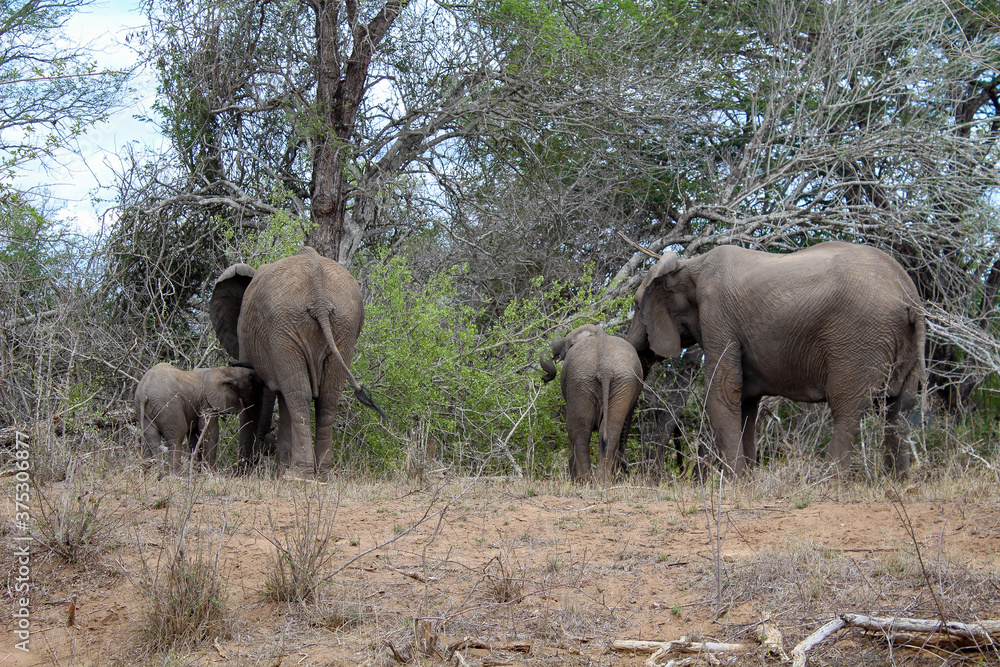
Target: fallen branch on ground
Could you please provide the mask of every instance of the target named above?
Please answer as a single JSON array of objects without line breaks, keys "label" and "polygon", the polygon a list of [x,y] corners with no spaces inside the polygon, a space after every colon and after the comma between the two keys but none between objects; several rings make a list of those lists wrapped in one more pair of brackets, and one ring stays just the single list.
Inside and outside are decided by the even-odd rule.
[{"label": "fallen branch on ground", "polygon": [[[611,650],[654,654],[646,661],[646,665],[656,666],[659,659],[672,652],[692,654],[743,653],[756,650],[761,647],[756,645],[714,642],[692,642],[685,635],[676,641],[611,640]],[[780,631],[768,618],[761,624],[762,630],[761,644],[767,653],[772,654],[788,662],[783,650]],[[671,661],[666,664],[678,666],[689,663],[685,660],[680,661]]]},{"label": "fallen branch on ground", "polygon": [[743,644],[711,642],[691,642],[685,636],[680,639],[666,642],[660,641],[630,640],[611,640],[611,650],[645,653],[677,651],[685,653],[743,652],[757,648]]},{"label": "fallen branch on ground", "polygon": [[994,620],[972,623],[892,617],[888,618],[875,617],[857,614],[841,614],[838,618],[829,622],[797,645],[792,651],[793,667],[805,667],[808,659],[806,654],[809,650],[841,629],[848,626],[881,632],[888,636],[889,641],[894,641],[894,636],[899,633],[942,634],[960,638],[971,641],[973,646],[983,646],[995,644],[992,634],[1000,633],[1000,621]]}]

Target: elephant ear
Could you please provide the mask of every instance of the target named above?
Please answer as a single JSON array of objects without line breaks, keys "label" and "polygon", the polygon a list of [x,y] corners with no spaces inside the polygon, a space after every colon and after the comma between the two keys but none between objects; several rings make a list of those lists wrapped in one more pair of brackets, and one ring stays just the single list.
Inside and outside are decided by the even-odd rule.
[{"label": "elephant ear", "polygon": [[680,263],[676,254],[668,251],[650,270],[640,289],[637,307],[640,320],[646,329],[649,346],[655,353],[663,357],[678,357],[681,352],[680,334],[671,316],[668,306],[672,293],[665,283],[670,275],[680,268]]},{"label": "elephant ear", "polygon": [[240,409],[238,379],[223,369],[213,369],[204,375],[204,386],[205,396],[209,406],[214,410],[220,412],[234,412]]},{"label": "elephant ear", "polygon": [[227,268],[217,280],[209,304],[209,313],[214,328],[221,345],[234,359],[239,359],[238,321],[244,293],[256,273],[249,264],[239,263]]}]

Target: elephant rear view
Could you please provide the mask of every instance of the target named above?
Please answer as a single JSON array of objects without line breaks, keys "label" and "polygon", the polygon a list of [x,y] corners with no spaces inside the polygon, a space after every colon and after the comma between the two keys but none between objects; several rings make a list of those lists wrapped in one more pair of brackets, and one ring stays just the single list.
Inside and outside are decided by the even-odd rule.
[{"label": "elephant rear view", "polygon": [[562,360],[561,387],[566,404],[567,431],[570,445],[569,467],[573,481],[582,481],[590,475],[590,440],[595,429],[599,434],[599,458],[598,477],[606,484],[623,468],[626,437],[623,429],[640,393],[642,368],[635,349],[627,340],[609,335],[599,326],[588,324],[577,328],[565,337],[551,343],[551,355],[542,355],[540,363],[544,372],[543,381],[550,382],[557,373],[554,361]]},{"label": "elephant rear view", "polygon": [[[257,271],[245,264],[232,265],[218,278],[210,303],[210,315],[220,341],[231,355],[254,369],[266,385],[255,410],[248,413],[241,439],[244,458],[251,461],[260,455],[260,444],[269,430],[275,395],[279,406],[278,432],[276,446],[280,463],[291,466],[299,474],[313,474],[328,471],[331,462],[334,416],[345,380],[349,380],[363,403],[371,401],[349,371],[357,338],[363,326],[364,312],[360,287],[348,271],[334,261],[319,255],[313,248],[305,247],[297,254],[260,267]],[[316,416],[315,447],[310,430],[310,407],[314,402]]]}]

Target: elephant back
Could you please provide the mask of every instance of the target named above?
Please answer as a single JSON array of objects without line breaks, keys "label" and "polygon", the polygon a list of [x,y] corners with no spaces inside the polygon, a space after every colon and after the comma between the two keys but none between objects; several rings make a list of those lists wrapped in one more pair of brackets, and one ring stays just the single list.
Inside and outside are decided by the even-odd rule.
[{"label": "elephant back", "polygon": [[338,346],[345,365],[350,365],[356,339],[360,332],[364,314],[360,287],[352,275],[335,261],[321,256],[309,246],[296,254],[262,266],[245,290],[237,330],[240,346],[240,360],[251,364],[272,390],[279,390],[284,369],[284,355],[291,354],[305,362],[314,392],[318,392],[329,351],[321,323],[328,323],[334,342]]},{"label": "elephant back", "polygon": [[603,363],[611,365],[616,374],[635,375],[638,381],[643,377],[643,367],[639,356],[633,345],[623,338],[606,334],[602,340],[603,349],[600,357]]}]

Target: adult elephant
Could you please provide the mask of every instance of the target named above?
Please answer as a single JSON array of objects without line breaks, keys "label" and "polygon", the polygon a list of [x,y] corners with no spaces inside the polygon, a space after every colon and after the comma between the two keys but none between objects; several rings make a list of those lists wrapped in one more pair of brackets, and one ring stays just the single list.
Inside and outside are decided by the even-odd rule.
[{"label": "adult elephant", "polygon": [[[242,425],[241,448],[245,462],[255,461],[263,451],[261,446],[270,427],[275,397],[278,401],[279,413],[276,447],[280,464],[291,466],[295,473],[308,475],[327,472],[331,463],[334,416],[345,380],[349,380],[362,403],[375,407],[348,369],[365,316],[358,282],[335,261],[321,256],[311,247],[305,247],[297,254],[262,266],[256,271],[246,263],[228,267],[217,280],[209,305],[210,317],[222,346],[237,360],[255,369],[265,386],[253,410],[248,411]],[[316,405],[315,447],[310,430],[310,405]]]},{"label": "adult elephant", "polygon": [[141,429],[144,453],[147,458],[158,458],[161,445],[166,448],[172,472],[180,472],[187,454],[182,447],[186,437],[191,453],[196,453],[211,467],[215,468],[219,436],[218,413],[236,413],[251,403],[259,392],[260,382],[253,370],[247,368],[233,367],[208,368],[185,371],[166,363],[159,363],[145,373],[136,387],[134,403],[138,423]]},{"label": "adult elephant", "polygon": [[859,432],[861,418],[876,398],[884,399],[887,408],[886,465],[898,476],[905,475],[910,463],[905,413],[912,409],[924,370],[925,325],[916,288],[897,262],[876,248],[828,241],[790,254],[774,254],[725,245],[685,261],[667,252],[646,275],[635,296],[636,309],[628,337],[641,356],[677,357],[684,347],[698,343],[705,353],[704,370],[707,385],[706,406],[719,456],[728,471],[739,475],[756,462],[755,430],[759,399],[768,394],[806,402],[828,402],[835,423],[827,454],[843,473],[849,469],[853,445]]},{"label": "adult elephant", "polygon": [[608,335],[603,329],[588,323],[550,344],[551,353],[540,357],[540,364],[545,373],[542,378],[546,383],[555,378],[557,371],[553,361],[563,360],[561,372],[561,390],[566,403],[566,423],[570,445],[569,468],[573,481],[581,481],[590,475],[590,435],[596,430],[599,435],[599,458],[598,475],[602,482],[608,482],[623,468],[625,442],[628,434],[623,432],[623,427],[639,396],[642,370],[635,348],[624,339]]}]

